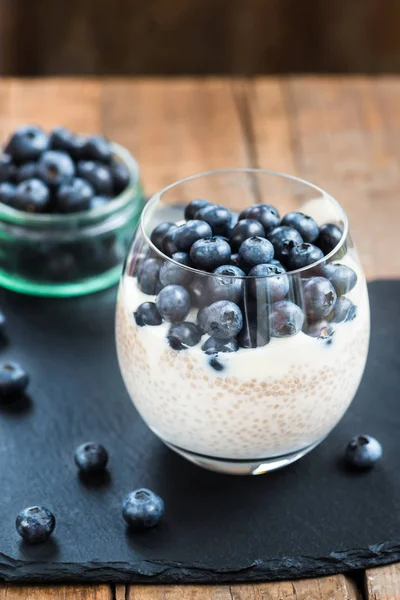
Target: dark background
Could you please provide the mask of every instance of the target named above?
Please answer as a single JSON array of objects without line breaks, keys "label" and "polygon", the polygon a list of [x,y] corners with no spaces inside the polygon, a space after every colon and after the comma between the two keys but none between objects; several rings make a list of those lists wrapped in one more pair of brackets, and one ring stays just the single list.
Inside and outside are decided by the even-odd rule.
[{"label": "dark background", "polygon": [[314,73],[369,73],[398,72],[400,68],[400,0],[81,0],[0,0],[0,74],[33,76],[46,75],[168,75]]}]

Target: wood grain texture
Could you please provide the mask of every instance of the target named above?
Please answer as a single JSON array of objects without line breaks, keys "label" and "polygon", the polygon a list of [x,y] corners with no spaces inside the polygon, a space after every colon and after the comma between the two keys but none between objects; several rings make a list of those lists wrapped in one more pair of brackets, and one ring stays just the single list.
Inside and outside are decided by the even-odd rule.
[{"label": "wood grain texture", "polygon": [[79,586],[71,585],[47,586],[34,585],[13,586],[5,584],[0,589],[0,600],[114,600],[111,587],[107,585]]},{"label": "wood grain texture", "polygon": [[367,570],[365,575],[366,587],[366,594],[367,600],[400,600],[400,563]]}]

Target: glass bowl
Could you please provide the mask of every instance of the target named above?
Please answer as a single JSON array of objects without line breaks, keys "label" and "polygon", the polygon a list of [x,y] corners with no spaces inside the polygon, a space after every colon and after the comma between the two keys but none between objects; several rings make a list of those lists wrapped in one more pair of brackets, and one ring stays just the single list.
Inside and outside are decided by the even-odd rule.
[{"label": "glass bowl", "polygon": [[[341,206],[327,193],[311,183],[286,175],[260,170],[243,169],[211,172],[184,179],[155,194],[144,210],[120,283],[116,313],[116,338],[120,368],[131,399],[146,423],[165,444],[194,463],[213,470],[235,474],[259,474],[287,465],[303,456],[320,443],[338,423],[350,405],[362,377],[369,345],[369,305],[365,277],[349,233],[347,218]],[[263,202],[276,206],[282,215],[289,211],[301,211],[315,219],[318,225],[333,223],[341,228],[343,234],[338,244],[315,263],[294,271],[259,277],[201,272],[177,262],[156,247],[150,238],[154,227],[165,221],[179,223],[184,221],[184,205],[195,198],[203,198],[234,210],[242,210],[251,204]],[[156,302],[162,317],[156,311],[150,321],[138,309],[144,302]],[[170,304],[162,299],[165,285],[179,286],[180,293],[169,296]]]},{"label": "glass bowl", "polygon": [[29,294],[45,296],[66,297],[87,294],[109,287],[117,282],[121,273],[121,267],[139,219],[144,203],[138,164],[126,149],[116,144],[112,144],[115,159],[127,166],[131,174],[130,184],[121,194],[107,204],[91,210],[69,215],[50,215],[28,214],[0,203],[0,285],[11,290]]}]

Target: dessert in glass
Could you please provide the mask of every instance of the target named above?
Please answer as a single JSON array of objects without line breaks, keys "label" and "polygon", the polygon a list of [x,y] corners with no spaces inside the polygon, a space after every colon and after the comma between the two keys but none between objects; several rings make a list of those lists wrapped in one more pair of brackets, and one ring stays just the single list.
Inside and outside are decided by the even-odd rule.
[{"label": "dessert in glass", "polygon": [[116,310],[116,335],[119,364],[129,394],[140,415],[155,434],[172,449],[198,465],[221,472],[236,474],[260,474],[290,464],[317,446],[340,421],[357,391],[365,366],[369,341],[369,305],[365,277],[349,233],[347,217],[338,202],[317,186],[291,176],[261,170],[241,169],[209,172],[181,180],[154,195],[145,208],[121,277]]}]

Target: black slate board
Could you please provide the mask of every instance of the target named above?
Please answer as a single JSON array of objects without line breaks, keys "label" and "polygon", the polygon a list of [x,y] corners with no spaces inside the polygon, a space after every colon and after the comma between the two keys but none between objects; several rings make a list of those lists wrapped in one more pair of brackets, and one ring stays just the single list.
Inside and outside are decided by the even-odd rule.
[{"label": "black slate board", "polygon": [[[391,281],[371,283],[372,340],[366,372],[356,399],[342,422],[321,446],[294,465],[259,478],[226,476],[199,469],[165,448],[144,425],[131,404],[119,374],[114,345],[114,314],[115,290],[80,299],[66,300],[38,299],[1,291],[0,305],[8,317],[9,344],[1,352],[2,359],[19,360],[31,374],[30,399],[0,411],[0,578],[16,581],[116,581],[187,582],[236,581],[288,578],[333,573],[400,560],[400,479],[399,458],[400,404],[400,282]],[[163,525],[143,534],[128,534],[120,513],[121,501],[126,493],[139,486],[149,486],[164,497],[167,512]],[[32,548],[21,542],[13,527],[17,510],[36,503],[47,505],[56,514],[57,526],[52,541]],[[372,472],[356,474],[345,471],[339,459],[350,436],[360,432],[372,433],[384,444],[384,459]],[[102,442],[110,451],[109,475],[90,484],[78,477],[72,458],[74,447],[90,438]]]}]

